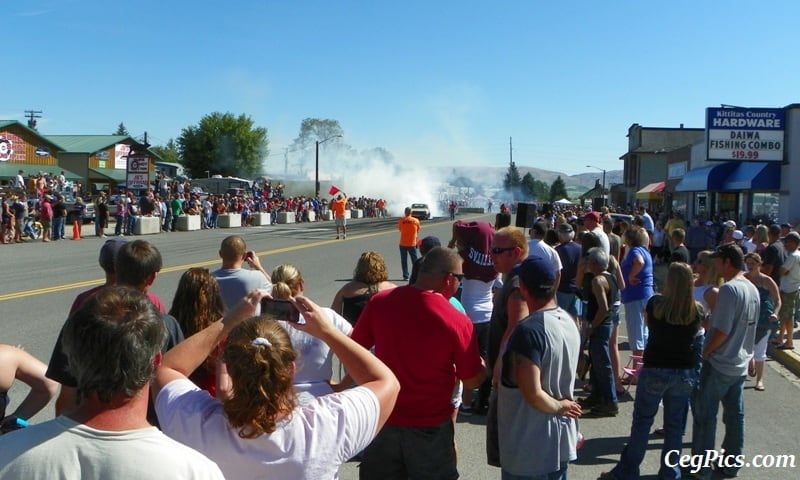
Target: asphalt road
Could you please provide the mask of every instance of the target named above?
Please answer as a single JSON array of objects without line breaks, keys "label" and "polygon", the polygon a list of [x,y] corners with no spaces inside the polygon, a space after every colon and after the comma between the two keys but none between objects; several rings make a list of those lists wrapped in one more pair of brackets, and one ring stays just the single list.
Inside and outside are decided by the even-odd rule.
[{"label": "asphalt road", "polygon": [[[189,267],[219,268],[217,252],[220,241],[229,234],[241,235],[258,254],[267,271],[282,263],[293,263],[303,274],[308,296],[322,305],[329,305],[338,288],[350,278],[358,257],[363,251],[374,250],[386,257],[391,279],[402,284],[395,220],[350,220],[348,240],[335,240],[335,229],[332,222],[225,230],[168,233],[139,237],[156,244],[164,258],[164,267],[152,289],[169,308],[180,275]],[[0,283],[0,311],[2,315],[1,343],[21,345],[45,363],[49,359],[51,348],[73,299],[80,292],[102,282],[102,273],[96,260],[102,239],[87,237],[80,241],[67,240],[45,244],[38,242],[0,246],[0,261],[4,267],[4,281]],[[755,392],[749,379],[745,386],[747,455],[800,455],[794,435],[799,430],[800,418],[797,414],[798,378],[771,360],[765,370],[766,392]],[[583,419],[579,426],[587,441],[576,462],[570,466],[569,477],[575,479],[593,479],[613,466],[628,437],[633,401],[622,402],[620,415],[612,419]],[[467,479],[498,479],[500,470],[485,465],[484,416],[461,417],[456,430],[461,477]],[[741,470],[739,478],[782,480],[800,478],[798,467],[758,469],[752,467]],[[655,478],[662,439],[653,434],[642,469],[645,478]],[[436,219],[423,222],[422,235],[438,235],[445,243],[451,234],[450,221]],[[340,469],[340,479],[357,479],[357,463],[348,463]],[[25,394],[24,387],[16,386],[11,390],[12,408]],[[53,417],[52,404],[33,419],[34,424]],[[493,215],[458,218],[493,221]],[[535,454],[538,445],[519,445]],[[720,425],[717,445],[721,443],[724,428]],[[685,447],[689,446],[690,426],[688,426]],[[83,232],[94,231],[88,225]]]}]

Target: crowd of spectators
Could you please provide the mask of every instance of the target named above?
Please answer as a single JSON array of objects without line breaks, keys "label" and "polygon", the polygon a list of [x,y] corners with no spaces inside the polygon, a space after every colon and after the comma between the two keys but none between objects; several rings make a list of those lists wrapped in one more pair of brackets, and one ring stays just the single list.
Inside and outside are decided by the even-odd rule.
[{"label": "crowd of spectators", "polygon": [[[94,221],[96,236],[103,238],[112,233],[109,227],[114,219],[113,235],[135,235],[137,217],[156,217],[160,219],[161,231],[168,232],[176,230],[176,218],[185,215],[199,215],[202,229],[219,228],[219,214],[240,214],[242,227],[252,226],[256,213],[269,214],[269,224],[277,224],[279,213],[288,212],[293,214],[296,222],[322,221],[331,205],[329,199],[286,195],[284,184],[267,182],[249,189],[233,189],[221,194],[210,194],[202,191],[187,181],[168,181],[159,174],[153,185],[137,194],[133,191],[116,190],[112,195],[102,190],[89,199],[82,190],[81,184],[65,181],[63,177],[40,174],[21,182],[24,188],[11,190],[0,197],[2,216],[2,243],[21,243],[24,238],[46,241],[65,239],[65,225],[76,222],[83,224],[85,219]],[[386,200],[363,196],[346,198],[346,209],[360,209],[365,218],[388,217]],[[26,196],[26,191],[36,193]]]},{"label": "crowd of spectators", "polygon": [[[0,455],[0,476],[33,472],[38,464],[57,464],[59,460],[37,446],[56,432],[123,428],[130,433],[142,426],[167,449],[178,448],[141,423],[153,377],[152,421],[168,436],[217,462],[222,474],[239,476],[245,471],[297,478],[330,478],[342,463],[363,450],[362,478],[386,478],[432,472],[436,478],[458,478],[453,419],[459,410],[458,380],[466,390],[462,414],[487,414],[487,462],[502,468],[504,478],[565,477],[569,462],[576,459],[579,440],[577,418],[616,417],[627,386],[638,381],[630,441],[617,466],[601,478],[637,478],[649,431],[660,400],[665,397],[665,448],[680,449],[691,401],[698,401],[693,420],[693,454],[714,448],[718,404],[725,410],[726,450],[738,455],[745,443],[741,391],[754,346],[759,293],[754,289],[777,272],[778,280],[768,292],[774,307],[766,318],[760,343],[780,316],[782,330],[777,348],[791,349],[800,285],[800,236],[787,224],[740,226],[728,219],[694,220],[687,226],[679,214],[653,215],[640,206],[627,218],[610,212],[558,207],[538,214],[527,239],[518,227],[494,228],[486,222],[455,222],[449,248],[434,247],[420,259],[415,284],[398,286],[386,282],[384,261],[371,251],[363,256],[347,296],[342,289],[328,310],[305,298],[304,278],[293,265],[281,265],[269,274],[239,236],[227,237],[221,245],[222,268],[212,273],[194,269],[185,274],[170,312],[181,317],[175,305],[203,290],[214,305],[181,305],[213,315],[198,323],[175,320],[148,291],[163,263],[157,249],[144,240],[109,239],[99,255],[107,284],[79,296],[58,340],[47,376],[62,384],[55,421],[19,434],[20,446]],[[327,202],[279,196],[280,189],[202,197],[178,183],[174,189],[117,196],[119,235],[129,235],[130,216],[159,216],[169,232],[177,215],[203,215],[204,228],[215,228],[214,214],[241,213],[243,222],[261,207],[295,212],[299,221],[312,221],[304,212],[323,212]],[[640,359],[639,377],[620,374],[616,331],[623,308],[631,352]],[[263,301],[287,301],[301,319],[276,322],[259,315]],[[144,368],[129,386],[105,381],[112,368],[129,368],[138,361]],[[102,348],[88,344],[94,338],[120,345],[120,366],[97,361]],[[576,396],[578,358],[584,347],[591,352],[591,379]],[[332,353],[340,357],[349,374],[341,384],[330,384]],[[125,359],[132,349],[123,348],[138,331],[150,357]],[[352,295],[365,295],[360,315],[351,317],[344,304]],[[670,264],[663,289],[654,280],[657,263]],[[681,471],[666,468],[663,455],[659,474],[679,478]],[[371,199],[348,199],[352,206],[370,208]],[[698,281],[713,266],[720,268],[713,279]],[[763,356],[756,357],[752,371],[763,370]],[[465,314],[454,308],[450,298],[459,297]],[[128,322],[142,324],[133,333],[122,327]],[[93,463],[114,462],[116,451]],[[110,407],[118,410],[98,427]],[[723,390],[738,402],[716,396]],[[180,449],[182,458],[200,458]],[[743,276],[745,263],[755,275]],[[380,216],[377,199],[371,216]],[[534,454],[519,445],[536,445]],[[377,275],[360,275],[359,267]],[[0,452],[11,443],[2,438]]]}]

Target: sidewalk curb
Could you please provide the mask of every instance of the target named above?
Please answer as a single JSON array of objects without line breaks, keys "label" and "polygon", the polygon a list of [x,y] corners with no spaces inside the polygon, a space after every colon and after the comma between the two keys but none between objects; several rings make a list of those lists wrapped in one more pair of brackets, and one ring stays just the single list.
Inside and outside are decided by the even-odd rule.
[{"label": "sidewalk curb", "polygon": [[769,354],[773,359],[780,363],[794,374],[800,377],[800,356],[795,350],[781,350],[776,348],[772,348]]}]

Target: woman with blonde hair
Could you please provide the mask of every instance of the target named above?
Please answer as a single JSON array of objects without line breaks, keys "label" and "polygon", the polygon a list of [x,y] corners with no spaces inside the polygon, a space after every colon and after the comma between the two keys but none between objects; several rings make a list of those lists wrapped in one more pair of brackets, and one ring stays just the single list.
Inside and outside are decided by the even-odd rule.
[{"label": "woman with blonde hair", "polygon": [[[333,372],[332,361],[333,353],[327,345],[301,330],[295,328],[297,324],[284,321],[277,322],[286,330],[292,345],[298,356],[295,361],[296,369],[294,376],[294,388],[301,404],[305,404],[320,396],[334,392],[330,384]],[[290,264],[283,264],[275,268],[271,275],[273,285],[272,290],[272,298],[283,300],[304,295],[304,282],[300,271],[294,266]],[[352,333],[352,327],[345,318],[329,308],[321,308],[327,316],[327,320],[338,330],[348,336]],[[300,322],[304,321],[301,314]]]},{"label": "woman with blonde hair", "polygon": [[[330,347],[359,386],[342,392],[325,395],[306,405],[299,405],[293,386],[297,354],[286,331],[280,324],[265,317],[252,317],[262,298],[270,296],[257,290],[252,292],[223,318],[176,346],[165,355],[157,371],[153,389],[160,425],[165,434],[199,451],[217,463],[227,478],[272,478],[311,479],[336,478],[339,466],[366,447],[385,423],[394,406],[399,390],[399,382],[387,366],[333,326],[327,312],[305,297],[290,298],[289,302],[303,315],[304,323],[293,326]],[[186,378],[226,337],[222,354],[232,380],[232,396],[225,400],[214,399]]]},{"label": "woman with blonde hair", "polygon": [[354,327],[361,312],[370,298],[379,291],[396,288],[395,284],[388,281],[388,275],[385,261],[379,253],[372,251],[368,251],[361,254],[354,271],[352,280],[340,288],[336,294],[331,305],[332,309],[343,316]]},{"label": "woman with blonde hair", "polygon": [[659,408],[659,403],[663,401],[665,435],[658,478],[680,478],[681,473],[679,465],[667,465],[668,452],[681,451],[683,433],[688,414],[691,395],[699,381],[696,366],[696,337],[705,314],[703,308],[693,297],[693,272],[687,264],[673,261],[668,270],[663,293],[654,295],[646,304],[646,317],[650,333],[643,357],[643,367],[638,378],[630,436],[619,461],[612,471],[602,474],[601,478],[619,479],[640,478],[639,468],[646,452],[650,428]]},{"label": "woman with blonde hair", "polygon": [[[224,312],[224,307],[219,287],[216,280],[210,273],[208,269],[202,268],[190,268],[181,277],[168,314],[176,318],[185,338],[195,334],[222,317]],[[216,362],[218,358],[219,352],[214,350],[203,365],[188,377],[201,388],[209,392],[212,396],[216,396]]]},{"label": "woman with blonde hair", "polygon": [[782,305],[779,287],[770,276],[760,271],[763,261],[758,253],[749,253],[744,258],[747,270],[744,276],[758,289],[760,300],[760,312],[756,330],[754,349],[754,355],[750,362],[748,372],[751,377],[755,377],[756,383],[754,390],[759,391],[765,390],[762,378],[768,343],[771,334],[778,323],[779,313]]}]

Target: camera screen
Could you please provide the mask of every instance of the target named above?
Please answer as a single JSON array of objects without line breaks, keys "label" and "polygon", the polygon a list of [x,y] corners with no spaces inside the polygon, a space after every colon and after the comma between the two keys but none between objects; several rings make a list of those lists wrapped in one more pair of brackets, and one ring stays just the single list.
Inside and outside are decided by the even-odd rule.
[{"label": "camera screen", "polygon": [[261,304],[261,314],[272,320],[280,320],[294,323],[298,323],[300,315],[299,312],[293,304],[287,300],[263,298]]}]

